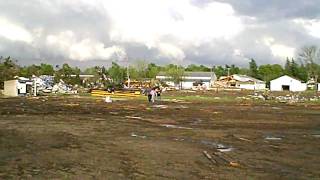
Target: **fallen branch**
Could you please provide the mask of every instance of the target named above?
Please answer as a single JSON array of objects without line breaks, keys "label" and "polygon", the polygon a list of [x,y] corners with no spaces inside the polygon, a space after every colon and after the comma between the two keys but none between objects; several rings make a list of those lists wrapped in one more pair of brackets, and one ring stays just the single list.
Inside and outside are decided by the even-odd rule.
[{"label": "fallen branch", "polygon": [[216,160],[212,158],[212,157],[207,151],[203,151],[203,153],[207,159],[213,163],[213,164],[218,165]]}]

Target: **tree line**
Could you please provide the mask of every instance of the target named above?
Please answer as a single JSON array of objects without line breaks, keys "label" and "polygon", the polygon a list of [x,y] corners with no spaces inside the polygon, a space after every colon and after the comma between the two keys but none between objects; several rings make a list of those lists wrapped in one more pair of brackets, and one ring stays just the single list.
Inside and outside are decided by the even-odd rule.
[{"label": "tree line", "polygon": [[96,80],[101,80],[112,79],[112,83],[117,84],[122,84],[127,78],[128,73],[131,79],[139,80],[148,79],[154,79],[159,72],[164,72],[176,82],[180,82],[184,72],[214,72],[218,78],[224,76],[235,74],[241,74],[248,75],[255,78],[260,79],[269,83],[271,80],[283,75],[289,75],[305,82],[312,78],[319,83],[320,71],[320,49],[315,46],[309,46],[301,49],[301,51],[296,59],[292,58],[292,59],[287,58],[284,66],[277,64],[270,64],[258,65],[255,59],[251,59],[246,69],[235,65],[214,66],[210,67],[203,65],[190,64],[186,67],[173,64],[169,64],[164,66],[160,66],[153,63],[148,63],[144,60],[138,60],[127,68],[120,65],[113,61],[111,67],[98,66],[92,67],[82,70],[77,67],[72,67],[67,64],[53,66],[53,65],[42,63],[38,65],[22,66],[18,65],[18,61],[10,57],[0,57],[0,83],[2,88],[4,81],[13,79],[16,76],[26,77],[29,78],[33,76],[48,75],[54,75],[56,83],[61,79],[69,84],[81,84],[79,74],[90,74],[95,75]]}]

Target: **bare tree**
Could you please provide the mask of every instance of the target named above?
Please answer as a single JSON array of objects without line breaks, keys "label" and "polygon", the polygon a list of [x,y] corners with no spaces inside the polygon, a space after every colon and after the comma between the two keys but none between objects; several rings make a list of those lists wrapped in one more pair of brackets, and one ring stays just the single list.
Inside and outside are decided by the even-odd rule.
[{"label": "bare tree", "polygon": [[314,78],[315,81],[317,81],[319,72],[318,71],[318,67],[317,63],[319,62],[320,56],[320,51],[318,47],[316,46],[306,46],[302,48],[300,53],[299,54],[299,58],[305,66],[307,69],[309,79],[310,78]]}]

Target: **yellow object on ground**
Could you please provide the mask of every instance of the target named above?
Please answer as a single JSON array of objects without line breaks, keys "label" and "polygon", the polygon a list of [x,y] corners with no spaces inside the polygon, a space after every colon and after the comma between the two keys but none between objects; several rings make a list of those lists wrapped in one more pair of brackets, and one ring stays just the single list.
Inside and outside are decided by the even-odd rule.
[{"label": "yellow object on ground", "polygon": [[129,90],[128,92],[122,91],[116,91],[113,93],[107,92],[109,91],[97,90],[92,90],[91,95],[94,96],[99,97],[103,97],[107,96],[123,98],[127,97],[129,98],[140,97],[141,95],[142,94],[138,91],[130,92]]}]

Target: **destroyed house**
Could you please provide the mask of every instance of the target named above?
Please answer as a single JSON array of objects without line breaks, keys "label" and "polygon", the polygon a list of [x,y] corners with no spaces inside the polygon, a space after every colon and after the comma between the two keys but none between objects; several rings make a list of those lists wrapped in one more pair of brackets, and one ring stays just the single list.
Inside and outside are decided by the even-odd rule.
[{"label": "destroyed house", "polygon": [[191,89],[196,86],[198,86],[200,85],[208,88],[212,86],[213,82],[216,80],[216,76],[214,72],[185,72],[183,76],[182,75],[182,80],[179,85],[173,82],[170,76],[169,76],[164,72],[160,72],[156,77],[156,79],[161,81],[172,87],[176,87],[176,88],[180,86],[183,89]]},{"label": "destroyed house", "polygon": [[230,88],[235,88],[249,90],[262,90],[266,89],[266,83],[263,81],[246,75],[234,74],[235,75],[227,76],[221,76],[218,81],[215,82],[215,86],[217,87]]},{"label": "destroyed house", "polygon": [[25,78],[19,78],[21,79],[5,81],[4,84],[4,89],[3,94],[6,96],[16,97],[17,96],[24,96],[31,92],[33,81],[30,80]]}]

